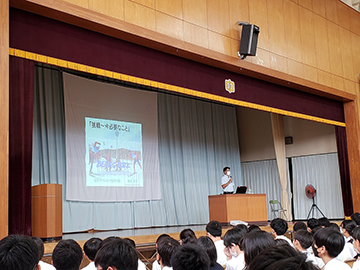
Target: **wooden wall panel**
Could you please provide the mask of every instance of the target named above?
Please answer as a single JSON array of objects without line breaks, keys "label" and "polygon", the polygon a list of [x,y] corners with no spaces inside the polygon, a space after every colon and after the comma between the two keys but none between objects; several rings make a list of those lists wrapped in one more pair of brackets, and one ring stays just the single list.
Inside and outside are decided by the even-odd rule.
[{"label": "wooden wall panel", "polygon": [[300,29],[302,52],[302,59],[305,64],[315,67],[317,66],[316,53],[317,53],[315,49],[316,47],[315,37],[314,20],[314,13],[304,8],[301,8],[300,13],[301,14],[300,19],[300,25],[301,25]]},{"label": "wooden wall panel", "polygon": [[326,18],[330,21],[336,24],[338,24],[338,20],[337,7],[338,2],[341,2],[337,0],[326,0],[325,2]]},{"label": "wooden wall panel", "polygon": [[106,15],[113,17],[117,19],[124,20],[124,0],[117,0],[116,2],[112,1],[107,1],[104,3],[103,1],[93,0],[88,0],[89,9],[93,10]]},{"label": "wooden wall panel", "polygon": [[176,38],[177,39],[183,40],[184,35],[183,32],[184,28],[183,23],[183,21],[175,17],[156,11],[156,31],[165,35]]},{"label": "wooden wall panel", "polygon": [[216,32],[222,35],[229,36],[230,38],[231,34],[231,30],[229,16],[229,1],[227,0],[217,1],[219,0],[207,0],[207,21],[209,30],[212,31]]},{"label": "wooden wall panel", "polygon": [[155,9],[155,0],[127,0],[125,1],[129,1],[137,3],[153,9]]},{"label": "wooden wall panel", "polygon": [[313,12],[325,18],[326,16],[326,9],[325,2],[329,0],[312,0],[312,2]]},{"label": "wooden wall panel", "polygon": [[9,142],[9,1],[5,0],[0,1],[0,74],[0,139],[2,142],[0,148],[0,187],[0,239],[1,239],[8,234],[8,168]]},{"label": "wooden wall panel", "polygon": [[286,44],[285,31],[284,4],[284,0],[268,0],[267,4],[268,10],[267,15],[268,13],[268,29],[269,33],[270,51],[281,55],[286,56],[287,47]]},{"label": "wooden wall panel", "polygon": [[330,62],[329,43],[327,29],[327,23],[326,19],[318,15],[314,15],[315,34],[316,56],[317,63],[317,67],[322,70],[328,72],[330,72]]},{"label": "wooden wall panel", "polygon": [[138,4],[134,2],[128,1],[125,0],[124,11],[125,21],[154,31],[156,30],[155,15],[155,10],[142,5]]},{"label": "wooden wall panel", "polygon": [[255,1],[249,1],[249,10],[250,22],[260,27],[260,32],[258,40],[258,47],[260,48],[269,50],[270,49],[269,42],[268,21],[267,12],[267,1],[265,0],[259,0]]},{"label": "wooden wall panel", "polygon": [[183,13],[182,0],[173,0],[169,1],[159,0],[155,0],[155,6],[157,11],[162,12],[171,16],[178,17],[176,18],[182,19],[183,17]]},{"label": "wooden wall panel", "polygon": [[286,43],[286,53],[287,57],[300,62],[302,61],[301,38],[299,34],[301,25],[300,24],[300,19],[299,6],[293,2],[289,1],[284,1],[284,8],[285,12],[284,13],[285,20],[284,22]]},{"label": "wooden wall panel", "polygon": [[207,29],[191,23],[184,22],[184,41],[203,47],[208,48],[209,46],[209,40],[208,31]]},{"label": "wooden wall panel", "polygon": [[232,27],[231,33],[231,37],[238,40],[240,39],[240,34],[239,29],[241,32],[241,26],[240,28],[237,24],[238,21],[250,22],[249,7],[249,0],[229,0],[229,13],[230,27]]},{"label": "wooden wall panel", "polygon": [[183,0],[183,17],[184,21],[206,28],[207,28],[208,24],[207,23],[207,11],[206,13],[207,7],[207,1],[205,0],[195,0],[197,1],[189,0]]},{"label": "wooden wall panel", "polygon": [[327,24],[328,34],[329,45],[330,67],[331,73],[335,74],[339,76],[343,76],[342,62],[341,53],[342,47],[341,49],[340,32],[340,27],[332,22],[328,22]]},{"label": "wooden wall panel", "polygon": [[340,42],[342,67],[343,73],[343,77],[347,79],[353,79],[354,72],[353,65],[354,67],[353,61],[353,57],[351,39],[351,34],[347,29],[341,28],[340,29]]}]

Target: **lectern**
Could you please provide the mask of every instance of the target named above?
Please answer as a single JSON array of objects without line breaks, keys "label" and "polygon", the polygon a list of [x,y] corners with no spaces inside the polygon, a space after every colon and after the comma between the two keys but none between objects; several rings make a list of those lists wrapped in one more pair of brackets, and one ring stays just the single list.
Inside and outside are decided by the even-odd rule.
[{"label": "lectern", "polygon": [[240,220],[248,222],[267,222],[268,219],[267,214],[267,207],[266,194],[228,194],[224,195],[217,195],[209,196],[209,210],[210,220],[215,220],[221,223],[230,223],[231,220]]},{"label": "lectern", "polygon": [[43,185],[32,186],[32,204],[31,208],[32,220],[32,235],[40,238],[45,241],[60,240],[62,237],[62,185],[58,184],[41,184]]}]

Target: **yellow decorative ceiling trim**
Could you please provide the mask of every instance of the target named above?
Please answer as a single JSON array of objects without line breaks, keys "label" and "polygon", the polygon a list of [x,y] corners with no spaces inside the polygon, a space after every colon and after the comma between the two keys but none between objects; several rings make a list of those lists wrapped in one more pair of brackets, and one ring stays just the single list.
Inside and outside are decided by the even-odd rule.
[{"label": "yellow decorative ceiling trim", "polygon": [[61,67],[106,77],[110,78],[152,87],[172,92],[174,92],[210,100],[259,110],[307,120],[338,126],[345,127],[346,123],[326,119],[293,112],[247,102],[228,98],[199,91],[176,86],[154,81],[119,73],[94,67],[68,61],[21,50],[12,48],[9,48],[9,55],[27,59],[39,62]]}]

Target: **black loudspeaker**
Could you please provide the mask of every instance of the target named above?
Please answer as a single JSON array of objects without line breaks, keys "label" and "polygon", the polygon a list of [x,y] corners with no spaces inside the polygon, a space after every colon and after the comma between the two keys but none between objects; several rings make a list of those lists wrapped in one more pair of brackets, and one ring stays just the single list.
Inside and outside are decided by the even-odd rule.
[{"label": "black loudspeaker", "polygon": [[251,56],[255,56],[256,54],[258,37],[260,30],[259,32],[259,27],[253,24],[244,24],[242,27],[241,39],[240,44],[240,49],[239,54],[243,57],[245,57],[249,55]]}]

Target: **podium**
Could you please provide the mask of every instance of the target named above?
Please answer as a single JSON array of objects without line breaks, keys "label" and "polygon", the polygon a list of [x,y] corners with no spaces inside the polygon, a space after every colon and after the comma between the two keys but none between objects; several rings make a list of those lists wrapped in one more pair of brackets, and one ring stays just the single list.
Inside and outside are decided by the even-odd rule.
[{"label": "podium", "polygon": [[248,222],[268,222],[266,194],[225,194],[223,195],[215,195],[209,196],[209,209],[210,221],[215,220],[221,223],[230,223],[231,220],[240,220]]},{"label": "podium", "polygon": [[41,185],[33,186],[31,190],[32,194],[31,217],[32,215],[32,235],[40,238],[45,241],[60,240],[62,237],[62,185],[58,184],[43,184]]}]

